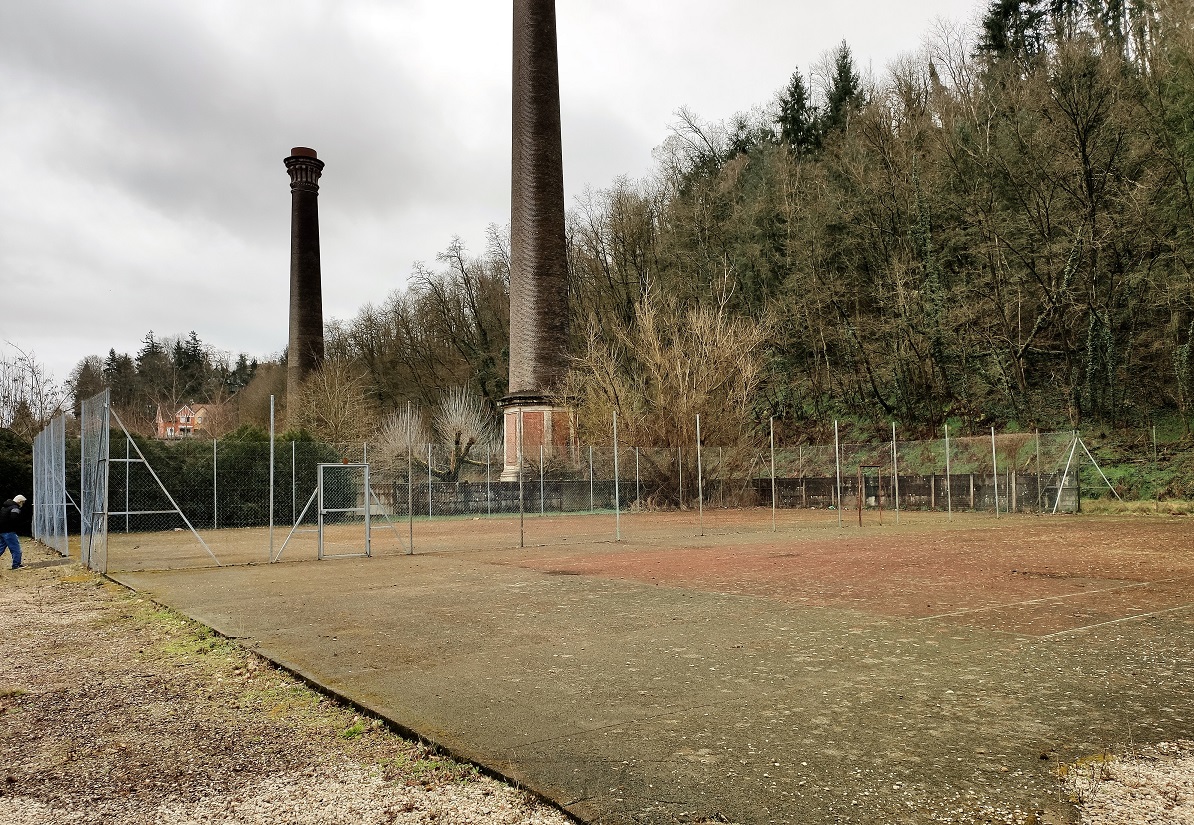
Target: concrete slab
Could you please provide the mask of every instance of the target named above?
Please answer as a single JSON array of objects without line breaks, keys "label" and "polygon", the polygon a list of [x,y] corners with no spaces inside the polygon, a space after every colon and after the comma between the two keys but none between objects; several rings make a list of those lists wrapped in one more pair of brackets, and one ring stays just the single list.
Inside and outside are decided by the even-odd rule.
[{"label": "concrete slab", "polygon": [[[1076,633],[1042,637],[918,617],[887,616],[843,607],[814,607],[786,600],[531,567],[545,551],[476,552],[193,570],[117,573],[117,580],[251,645],[267,657],[480,764],[554,799],[584,821],[669,823],[689,821],[886,823],[1024,821],[1040,810],[1053,822],[1077,821],[1051,778],[1058,761],[1095,753],[1111,744],[1194,736],[1194,610],[1179,609]],[[610,546],[568,548],[577,557],[610,553]],[[653,552],[631,546],[618,552]]]}]

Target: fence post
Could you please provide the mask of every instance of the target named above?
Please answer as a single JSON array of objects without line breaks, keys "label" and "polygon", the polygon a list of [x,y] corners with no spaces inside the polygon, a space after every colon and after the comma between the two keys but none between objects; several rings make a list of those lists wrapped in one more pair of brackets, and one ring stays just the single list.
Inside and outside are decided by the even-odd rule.
[{"label": "fence post", "polygon": [[44,541],[43,536],[41,513],[42,506],[41,501],[45,495],[42,491],[46,489],[43,477],[44,473],[44,464],[46,460],[42,453],[42,437],[44,433],[44,429],[33,439],[33,486],[31,494],[33,496],[32,511],[33,515],[31,537],[36,541]]},{"label": "fence post", "polygon": [[1037,514],[1039,515],[1043,514],[1043,507],[1041,465],[1040,431],[1037,429],[1035,434],[1036,448],[1036,479],[1037,505],[1038,503]]},{"label": "fence post", "polygon": [[[1080,477],[1081,465],[1081,454],[1074,453],[1077,460],[1075,467],[1076,503],[1076,513],[1081,514],[1081,481]],[[1074,431],[1075,447],[1075,451],[1077,445],[1082,444],[1080,435],[1080,431]]]},{"label": "fence post", "polygon": [[269,483],[269,559],[273,560],[274,536],[274,493],[275,471],[275,397],[270,395],[270,438]]},{"label": "fence post", "polygon": [[946,490],[948,521],[952,523],[952,489],[950,459],[949,430],[948,423],[944,424],[945,440],[946,480]]},{"label": "fence post", "polygon": [[125,504],[124,508],[125,528],[126,535],[130,532],[130,518],[129,514],[130,508],[130,458],[131,460],[130,448],[131,436],[126,433],[126,453],[124,465],[125,469]]},{"label": "fence post", "polygon": [[[107,526],[110,508],[109,498],[110,488],[110,468],[111,464],[110,453],[110,424],[113,411],[111,407],[110,393],[106,392],[104,396],[103,409],[106,423],[105,427],[109,433],[107,437],[108,444],[101,471],[103,475],[103,496],[102,503],[103,507],[102,516],[104,520],[104,529],[105,535],[104,540],[102,569],[98,572],[107,575],[109,557],[106,538]],[[126,436],[126,445],[129,438],[127,430],[121,426]]]},{"label": "fence post", "polygon": [[616,409],[613,413],[613,448],[615,499],[615,540],[620,542],[620,500],[619,477],[618,437],[617,414]]},{"label": "fence post", "polygon": [[683,475],[682,452],[682,445],[678,449],[678,481],[679,485],[678,492],[678,505],[679,509],[683,509]]},{"label": "fence post", "polygon": [[894,489],[895,511],[896,524],[899,525],[900,519],[899,485],[898,462],[898,454],[896,424],[892,422],[892,460]]},{"label": "fence post", "polygon": [[540,449],[540,463],[539,467],[540,471],[540,513],[541,517],[545,516],[545,476],[544,471],[545,447],[541,442]]},{"label": "fence post", "polygon": [[858,526],[861,528],[863,524],[864,485],[863,470],[860,464],[857,471],[857,484],[856,491],[858,518]]},{"label": "fence post", "polygon": [[698,499],[699,513],[700,535],[704,537],[703,510],[703,489],[702,466],[702,451],[700,421],[700,415],[696,414],[696,444],[697,454],[698,484]]},{"label": "fence post", "polygon": [[974,473],[969,473],[969,490],[970,510],[972,511],[976,510]]},{"label": "fence post", "polygon": [[991,433],[992,457],[993,465],[994,487],[995,511],[997,519],[1000,518],[999,493],[998,488],[999,478],[996,451],[996,440],[995,427],[991,426]]},{"label": "fence post", "polygon": [[433,491],[432,468],[433,462],[432,445],[428,442],[428,460],[427,464],[428,472],[428,503],[429,521],[433,520]]},{"label": "fence post", "polygon": [[1064,471],[1058,486],[1054,505],[1052,509],[1052,515],[1057,513],[1062,495],[1069,477],[1069,472],[1077,447],[1077,440],[1076,438],[1071,441],[1071,450],[1066,462]]},{"label": "fence post", "polygon": [[635,460],[636,501],[642,512],[641,491],[640,460],[640,449],[637,445],[635,448]]},{"label": "fence post", "polygon": [[213,530],[218,530],[218,465],[217,448],[218,440],[213,437]]},{"label": "fence post", "polygon": [[841,476],[839,426],[837,419],[834,420],[835,465],[836,475],[835,498],[835,507],[837,514],[838,526],[842,529]]},{"label": "fence post", "polygon": [[491,475],[491,460],[492,454],[490,450],[487,450],[486,457],[486,489],[487,511],[487,516],[492,516],[492,511]]},{"label": "fence post", "polygon": [[808,509],[807,488],[803,464],[802,444],[798,444],[798,474],[800,482],[802,507],[804,509]]},{"label": "fence post", "polygon": [[[1158,468],[1157,431],[1155,423],[1152,428],[1153,462],[1153,473],[1154,483],[1156,483]],[[1155,488],[1155,512],[1159,513],[1159,502],[1160,488],[1159,484]]]},{"label": "fence post", "polygon": [[[517,429],[518,451],[519,485],[519,508],[520,548],[525,548],[525,508],[524,485],[523,428],[523,412],[520,408],[518,415]],[[592,452],[590,447],[590,465]]]},{"label": "fence post", "polygon": [[594,469],[593,446],[590,444],[589,453],[590,475],[590,512],[595,513],[595,498],[594,475]]},{"label": "fence post", "polygon": [[33,439],[33,486],[31,494],[33,498],[32,509],[32,530],[31,537],[36,541],[44,541],[45,534],[42,528],[42,522],[41,511],[43,506],[41,500],[45,497],[44,466],[46,459],[42,451],[42,442],[45,429]]},{"label": "fence post", "polygon": [[414,549],[413,542],[413,526],[414,522],[413,507],[413,443],[411,443],[410,437],[413,433],[408,432],[408,486],[408,533],[410,552],[413,556]]},{"label": "fence post", "polygon": [[48,544],[48,532],[45,528],[45,512],[49,504],[43,503],[44,499],[49,498],[49,485],[46,471],[49,460],[45,447],[49,425],[35,437],[33,444],[33,489],[31,494],[33,498],[32,509],[33,514],[32,525],[32,539]]},{"label": "fence post", "polygon": [[773,532],[777,532],[776,519],[777,495],[776,492],[776,471],[775,448],[774,417],[771,417],[769,422],[770,436],[771,483],[772,515],[772,522]]},{"label": "fence post", "polygon": [[292,481],[292,525],[297,522],[296,496],[297,484],[296,461],[296,441],[292,439],[292,455],[291,459]]}]

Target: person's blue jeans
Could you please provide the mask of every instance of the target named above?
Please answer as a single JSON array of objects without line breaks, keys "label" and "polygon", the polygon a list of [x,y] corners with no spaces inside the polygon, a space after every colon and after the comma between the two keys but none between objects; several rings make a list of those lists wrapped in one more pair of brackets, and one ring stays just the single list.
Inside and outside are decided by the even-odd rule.
[{"label": "person's blue jeans", "polygon": [[22,553],[16,533],[9,533],[0,533],[0,555],[1,557],[6,549],[11,550],[12,556],[12,568],[20,567],[22,563]]}]

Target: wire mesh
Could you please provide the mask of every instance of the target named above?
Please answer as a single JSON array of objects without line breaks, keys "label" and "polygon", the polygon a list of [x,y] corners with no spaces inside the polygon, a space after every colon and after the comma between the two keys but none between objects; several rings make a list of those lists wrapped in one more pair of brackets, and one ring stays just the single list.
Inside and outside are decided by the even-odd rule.
[{"label": "wire mesh", "polygon": [[[696,444],[665,447],[619,444],[616,458],[611,444],[527,448],[517,463],[517,450],[419,442],[407,445],[327,444],[306,440],[274,442],[272,458],[269,438],[251,434],[215,440],[142,438],[115,427],[116,437],[107,437],[102,399],[89,402],[83,422],[81,476],[88,551],[96,564],[135,569],[237,563],[314,560],[319,557],[319,508],[316,499],[319,465],[369,465],[369,488],[358,493],[355,507],[368,507],[374,556],[438,550],[635,539],[663,529],[733,529],[753,523],[740,513],[753,508],[839,512],[825,519],[846,524],[851,511],[932,511],[1005,513],[1064,511],[1077,508],[1079,485],[1090,485],[1090,460],[1079,468],[1074,434],[1002,434],[913,441],[824,444]],[[361,514],[334,526],[360,530]],[[99,532],[99,514],[107,514],[107,532]],[[489,521],[481,530],[469,522]]]},{"label": "wire mesh", "polygon": [[318,559],[371,556],[371,524],[372,506],[368,463],[318,464],[317,512],[319,520],[319,542]]},{"label": "wire mesh", "polygon": [[81,405],[80,428],[80,560],[88,568],[102,572],[107,572],[107,554],[109,455],[109,429],[110,391],[106,391],[85,401]]},{"label": "wire mesh", "polygon": [[66,472],[66,419],[63,413],[53,419],[34,440],[33,537],[43,544],[54,549],[64,557],[69,554],[67,477]]}]

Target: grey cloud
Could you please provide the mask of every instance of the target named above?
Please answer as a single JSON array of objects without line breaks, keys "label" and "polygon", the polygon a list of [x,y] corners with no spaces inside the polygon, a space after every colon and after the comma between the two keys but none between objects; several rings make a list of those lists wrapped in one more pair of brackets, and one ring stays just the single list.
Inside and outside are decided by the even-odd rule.
[{"label": "grey cloud", "polygon": [[[360,43],[339,16],[325,15],[318,23],[279,13],[271,31],[238,32],[237,14],[212,29],[193,6],[116,0],[95,4],[43,0],[6,11],[0,36],[0,65],[23,74],[32,94],[63,97],[65,105],[56,112],[61,124],[39,151],[71,173],[132,192],[165,215],[187,215],[216,222],[248,238],[261,232],[261,217],[277,211],[286,194],[286,175],[280,161],[292,144],[313,145],[329,160],[336,185],[353,194],[338,204],[340,209],[382,211],[400,206],[404,198],[436,196],[436,166],[428,161],[452,145],[453,136],[417,78],[407,76],[371,43]],[[412,124],[402,114],[417,111],[421,116]]]}]

